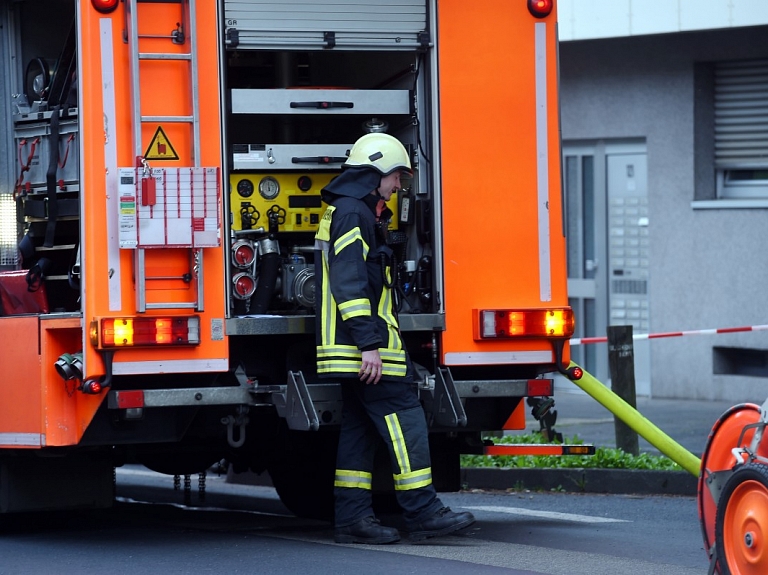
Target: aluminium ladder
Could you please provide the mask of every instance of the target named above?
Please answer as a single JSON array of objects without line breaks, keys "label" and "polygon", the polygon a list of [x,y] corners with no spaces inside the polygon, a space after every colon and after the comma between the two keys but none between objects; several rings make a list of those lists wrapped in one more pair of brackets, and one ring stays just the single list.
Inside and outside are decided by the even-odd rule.
[{"label": "aluminium ladder", "polygon": [[[187,52],[139,52],[139,38],[155,37],[140,35],[138,31],[138,6],[141,0],[124,0],[126,13],[126,37],[130,58],[130,85],[132,101],[132,127],[134,150],[134,156],[143,162],[142,135],[142,125],[146,123],[181,123],[189,125],[192,138],[191,150],[195,168],[200,168],[200,126],[198,121],[200,112],[198,85],[198,59],[196,41],[196,32],[197,28],[195,0],[176,0],[181,8],[181,18],[176,30],[166,37],[175,44],[184,44],[187,48]],[[141,115],[140,76],[141,61],[167,61],[170,60],[188,61],[187,74],[192,109],[190,115]],[[137,247],[135,251],[135,274],[137,311],[142,313],[149,309],[193,309],[203,312],[204,306],[203,261],[201,248],[180,248],[190,250],[191,281],[196,282],[196,297],[194,301],[171,302],[162,303],[158,302],[147,303],[147,280],[172,279],[167,277],[147,277],[145,266],[145,248]]]}]

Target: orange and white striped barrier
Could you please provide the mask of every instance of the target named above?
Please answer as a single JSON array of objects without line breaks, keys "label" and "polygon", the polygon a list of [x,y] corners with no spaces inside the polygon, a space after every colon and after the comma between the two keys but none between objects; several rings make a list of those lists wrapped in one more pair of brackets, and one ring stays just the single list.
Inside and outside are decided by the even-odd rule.
[{"label": "orange and white striped barrier", "polygon": [[[633,340],[657,339],[693,335],[705,335],[757,331],[768,331],[768,325],[756,325],[754,326],[749,326],[709,329],[654,333],[636,334],[633,335]],[[569,341],[572,346],[607,342],[607,336],[600,336],[596,337],[573,338]]]}]

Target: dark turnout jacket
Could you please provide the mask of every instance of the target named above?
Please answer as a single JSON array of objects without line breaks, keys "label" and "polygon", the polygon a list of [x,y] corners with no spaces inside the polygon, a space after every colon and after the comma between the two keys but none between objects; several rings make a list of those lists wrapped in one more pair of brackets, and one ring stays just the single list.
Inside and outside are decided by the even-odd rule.
[{"label": "dark turnout jacket", "polygon": [[386,285],[391,277],[389,268],[381,264],[381,254],[390,250],[376,233],[376,205],[379,199],[369,193],[379,186],[380,177],[375,171],[366,169],[345,170],[323,190],[323,198],[329,205],[321,220],[315,239],[315,262],[317,305],[316,335],[318,375],[352,377],[357,375],[361,365],[361,351],[378,349],[382,360],[382,379],[404,378],[408,375],[406,355],[398,326],[391,289]]}]

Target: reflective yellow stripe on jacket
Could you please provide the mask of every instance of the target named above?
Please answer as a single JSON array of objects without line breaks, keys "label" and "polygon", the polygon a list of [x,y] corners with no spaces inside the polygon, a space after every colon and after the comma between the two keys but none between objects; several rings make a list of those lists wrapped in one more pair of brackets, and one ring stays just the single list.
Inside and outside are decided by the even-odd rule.
[{"label": "reflective yellow stripe on jacket", "polygon": [[360,241],[362,245],[363,259],[366,259],[370,248],[363,238],[359,227],[355,227],[337,239],[333,246],[334,251],[336,255],[340,254],[342,250],[350,245],[355,241]]},{"label": "reflective yellow stripe on jacket", "polygon": [[350,300],[339,304],[338,308],[343,320],[354,317],[364,316],[369,317],[371,314],[371,306],[370,301],[366,298]]},{"label": "reflective yellow stripe on jacket", "polygon": [[[361,351],[354,345],[321,345],[317,347],[317,364],[319,373],[344,373],[357,374],[360,368],[362,357]],[[405,351],[401,349],[379,348],[379,353],[382,360],[382,375],[404,377],[407,371]]]},{"label": "reflective yellow stripe on jacket", "polygon": [[[388,343],[387,347],[394,348],[398,346],[400,341],[398,330],[398,324],[396,319],[392,312],[393,307],[392,302],[392,294],[391,289],[384,286],[381,295],[378,308],[378,315],[387,323]],[[387,281],[390,281],[389,267],[387,269]]]}]

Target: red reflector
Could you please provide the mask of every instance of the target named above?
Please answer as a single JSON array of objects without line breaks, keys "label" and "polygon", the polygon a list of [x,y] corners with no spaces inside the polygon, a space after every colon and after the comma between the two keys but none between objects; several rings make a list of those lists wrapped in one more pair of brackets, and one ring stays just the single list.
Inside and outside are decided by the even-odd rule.
[{"label": "red reflector", "polygon": [[101,13],[109,13],[115,10],[119,4],[119,0],[91,0],[94,9]]},{"label": "red reflector", "polygon": [[144,407],[144,394],[143,390],[135,390],[131,391],[120,391],[115,393],[117,400],[117,407],[121,409],[138,408]]},{"label": "red reflector", "polygon": [[531,397],[542,396],[553,396],[553,380],[549,379],[535,379],[533,380],[528,380],[527,385],[527,396]]},{"label": "red reflector", "polygon": [[534,17],[541,18],[548,16],[551,12],[553,8],[554,4],[554,0],[528,0],[528,8],[531,13]]}]

